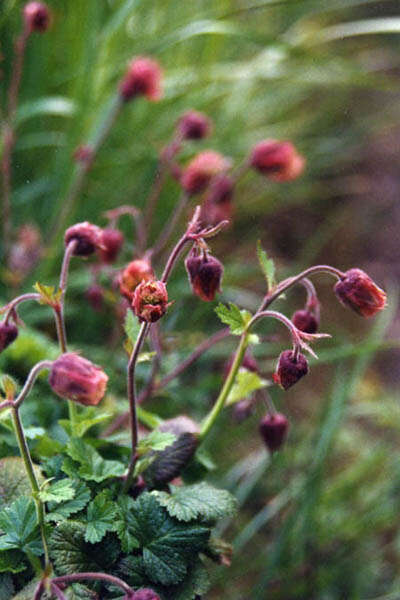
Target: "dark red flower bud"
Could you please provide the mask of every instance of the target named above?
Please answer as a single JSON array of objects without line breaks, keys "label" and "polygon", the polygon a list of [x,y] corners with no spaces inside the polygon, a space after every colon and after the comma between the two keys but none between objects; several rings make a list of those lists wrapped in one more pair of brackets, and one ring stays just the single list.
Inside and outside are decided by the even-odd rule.
[{"label": "dark red flower bud", "polygon": [[18,329],[16,325],[12,323],[0,322],[0,353],[6,348],[17,338],[18,334]]},{"label": "dark red flower bud", "polygon": [[24,18],[27,29],[30,32],[36,31],[41,33],[45,32],[49,28],[50,22],[50,13],[48,7],[43,3],[34,1],[30,2],[24,6],[23,13]]},{"label": "dark red flower bud", "polygon": [[188,273],[193,292],[205,301],[210,301],[214,300],[216,293],[221,291],[221,282],[223,274],[223,266],[221,262],[212,256],[205,254],[201,256],[197,256],[190,254],[185,261],[185,265]]},{"label": "dark red flower bud", "polygon": [[86,297],[88,301],[92,308],[96,311],[101,311],[104,305],[104,292],[102,287],[96,284],[92,284],[88,289],[86,293]]},{"label": "dark red flower bud", "polygon": [[82,222],[72,226],[66,230],[64,240],[66,247],[73,239],[78,241],[73,253],[74,256],[88,256],[93,253],[96,249],[102,245],[102,231],[99,227],[88,222]]},{"label": "dark red flower bud", "polygon": [[132,600],[161,600],[160,596],[153,591],[152,589],[148,588],[142,588],[144,589],[137,590],[134,594],[132,598]]},{"label": "dark red flower bud", "polygon": [[354,268],[347,271],[334,287],[334,291],[338,298],[342,304],[351,308],[363,317],[371,317],[386,307],[386,293],[376,285],[370,277],[364,271]]},{"label": "dark red flower bud", "polygon": [[240,424],[252,415],[254,411],[255,407],[255,403],[253,398],[246,398],[241,400],[234,405],[232,416],[235,423]]},{"label": "dark red flower bud", "polygon": [[273,376],[274,381],[284,389],[286,390],[296,383],[301,378],[308,373],[308,362],[304,355],[303,356],[300,352],[296,360],[293,350],[287,350],[282,352],[279,358],[277,369]]},{"label": "dark red flower bud", "polygon": [[287,141],[283,142],[275,140],[264,140],[255,145],[251,153],[250,160],[250,165],[264,175],[275,181],[281,182],[293,180],[299,176],[303,172],[305,165],[305,160],[297,151],[291,142]]},{"label": "dark red flower bud", "polygon": [[230,161],[219,153],[214,151],[205,151],[200,153],[191,160],[184,170],[181,177],[181,184],[183,189],[190,195],[192,195],[203,192],[207,187],[213,177],[228,170],[230,166]]},{"label": "dark red flower bud", "polygon": [[280,413],[276,413],[274,414],[268,414],[260,421],[259,430],[261,436],[264,442],[270,451],[271,452],[277,451],[282,445],[286,439],[289,427],[289,423],[286,417]]},{"label": "dark red flower bud", "polygon": [[154,272],[148,260],[144,259],[137,259],[130,262],[122,272],[119,277],[119,285],[121,294],[125,296],[130,301],[132,301],[134,292],[136,288],[141,282],[154,280],[155,276]]},{"label": "dark red flower bud", "polygon": [[317,332],[319,324],[317,317],[313,313],[306,309],[298,310],[293,314],[292,319],[291,319],[296,328],[303,332],[313,334]]},{"label": "dark red flower bud", "polygon": [[162,281],[144,281],[135,288],[133,297],[132,306],[136,315],[140,321],[154,322],[160,319],[165,313],[169,305],[168,302],[168,296],[166,286]]},{"label": "dark red flower bud", "polygon": [[101,400],[105,394],[108,377],[101,368],[75,353],[67,353],[62,355],[52,364],[49,379],[49,383],[54,392],[61,397],[86,405],[97,405]]},{"label": "dark red flower bud", "polygon": [[211,123],[209,119],[205,114],[192,110],[183,114],[178,123],[178,130],[184,139],[201,139],[207,137],[211,131]]},{"label": "dark red flower bud", "polygon": [[130,63],[124,77],[120,83],[119,90],[122,99],[126,102],[137,96],[146,96],[148,100],[155,101],[159,100],[162,95],[161,86],[162,72],[158,63],[154,60],[147,57],[138,57],[133,60]]},{"label": "dark red flower bud", "polygon": [[109,264],[115,261],[122,246],[124,241],[124,237],[121,231],[111,228],[107,228],[102,231],[101,240],[101,245],[102,247],[98,249],[98,254],[102,261]]}]

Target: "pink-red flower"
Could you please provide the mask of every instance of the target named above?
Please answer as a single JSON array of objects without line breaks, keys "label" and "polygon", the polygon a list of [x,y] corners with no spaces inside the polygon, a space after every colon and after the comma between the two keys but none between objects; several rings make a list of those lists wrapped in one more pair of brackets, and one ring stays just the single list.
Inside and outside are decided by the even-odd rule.
[{"label": "pink-red flower", "polygon": [[132,304],[135,313],[139,320],[151,323],[160,319],[165,313],[169,305],[167,291],[165,283],[158,281],[144,281],[137,286],[134,292]]},{"label": "pink-red flower", "polygon": [[156,101],[160,99],[162,95],[161,83],[162,81],[162,72],[158,63],[153,59],[146,57],[137,57],[131,61],[119,87],[119,91],[120,95],[124,101],[128,101],[137,96],[144,96],[151,101]]},{"label": "pink-red flower", "polygon": [[102,231],[101,238],[101,248],[98,249],[98,253],[101,260],[106,263],[113,263],[116,259],[124,241],[124,237],[121,231],[111,228],[107,228]]},{"label": "pink-red flower", "polygon": [[336,284],[334,288],[335,293],[342,304],[351,308],[363,317],[371,317],[385,308],[387,296],[385,292],[375,284],[371,278],[363,271],[357,268],[354,268],[347,271],[341,279]]},{"label": "pink-red flower", "polygon": [[226,157],[217,152],[209,150],[200,153],[191,160],[184,170],[181,176],[181,187],[190,195],[192,195],[203,192],[207,187],[213,177],[228,170],[231,163]]},{"label": "pink-red flower", "polygon": [[24,6],[23,13],[24,18],[26,27],[29,32],[35,31],[41,33],[46,32],[50,24],[50,13],[48,7],[43,3],[34,1],[28,3]]},{"label": "pink-red flower", "polygon": [[119,286],[121,294],[126,297],[130,301],[132,301],[134,292],[137,286],[143,281],[150,281],[155,279],[155,275],[153,270],[149,261],[145,259],[135,259],[129,263],[119,276]]},{"label": "pink-red flower", "polygon": [[318,331],[319,321],[316,315],[308,309],[301,309],[296,311],[293,315],[291,320],[298,330],[311,334],[314,334]]},{"label": "pink-red flower", "polygon": [[263,140],[254,146],[250,156],[250,165],[262,174],[275,181],[280,182],[289,181],[294,179],[301,175],[305,166],[305,158],[299,154],[293,144],[289,141]]},{"label": "pink-red flower", "polygon": [[104,396],[108,380],[108,377],[101,368],[75,353],[65,353],[53,362],[50,372],[49,383],[54,392],[61,397],[77,402],[84,405],[97,405]]},{"label": "pink-red flower", "polygon": [[88,222],[82,222],[72,226],[66,230],[64,240],[66,247],[72,241],[76,240],[77,242],[76,246],[73,252],[73,256],[88,256],[96,251],[96,249],[102,247],[102,229],[99,227]]}]

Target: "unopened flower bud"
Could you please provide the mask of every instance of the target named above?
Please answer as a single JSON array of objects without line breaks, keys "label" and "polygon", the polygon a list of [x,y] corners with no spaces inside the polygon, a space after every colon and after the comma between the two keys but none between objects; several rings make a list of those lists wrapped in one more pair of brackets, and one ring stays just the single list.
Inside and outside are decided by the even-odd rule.
[{"label": "unopened flower bud", "polygon": [[150,588],[143,588],[141,589],[136,591],[133,595],[132,600],[161,600],[160,596]]},{"label": "unopened flower bud", "polygon": [[168,296],[166,286],[162,281],[144,281],[135,288],[132,304],[135,313],[139,320],[151,323],[160,319],[165,313],[169,305],[168,302]]},{"label": "unopened flower bud", "polygon": [[303,332],[313,334],[317,332],[319,324],[317,317],[310,311],[306,309],[296,310],[291,319],[296,328]]},{"label": "unopened flower bud", "polygon": [[52,364],[49,379],[49,383],[54,392],[61,397],[77,402],[84,405],[97,405],[104,396],[108,379],[108,377],[101,368],[75,353],[67,353],[62,355]]},{"label": "unopened flower bud", "polygon": [[86,297],[89,303],[94,310],[98,312],[102,310],[104,303],[104,292],[102,287],[96,284],[92,284],[88,289],[86,293]]},{"label": "unopened flower bud", "polygon": [[159,64],[154,60],[147,57],[138,57],[131,61],[119,87],[119,92],[123,100],[126,102],[137,96],[146,96],[148,100],[155,101],[159,100],[162,94],[161,89],[161,85],[162,73]]},{"label": "unopened flower bud", "polygon": [[188,273],[193,292],[205,301],[210,301],[214,300],[216,293],[221,291],[221,282],[223,274],[223,266],[221,262],[212,256],[205,254],[198,256],[191,254],[185,261],[185,265]]},{"label": "unopened flower bud", "polygon": [[102,232],[101,228],[88,222],[82,222],[72,226],[66,230],[64,240],[66,247],[71,241],[75,240],[78,242],[73,253],[74,256],[88,256],[94,252],[97,248],[102,246]]},{"label": "unopened flower bud", "polygon": [[6,348],[17,338],[18,334],[18,329],[16,325],[12,323],[0,322],[0,353]]},{"label": "unopened flower bud", "polygon": [[136,288],[142,281],[150,281],[155,279],[155,275],[153,270],[149,261],[145,259],[137,259],[130,262],[122,272],[119,277],[119,285],[121,294],[126,297],[130,302],[133,298],[133,295]]},{"label": "unopened flower bud", "polygon": [[98,249],[98,254],[102,261],[109,264],[115,261],[122,246],[124,241],[124,237],[121,231],[111,228],[107,228],[103,229],[101,237],[101,248]]},{"label": "unopened flower bud", "polygon": [[289,423],[286,417],[280,413],[276,413],[274,414],[268,414],[260,421],[259,430],[261,436],[264,442],[270,451],[271,452],[277,451],[282,445],[286,439],[289,427]]},{"label": "unopened flower bud", "polygon": [[277,369],[273,376],[274,381],[284,389],[286,390],[292,386],[301,378],[308,373],[308,362],[304,355],[299,353],[296,360],[295,353],[291,350],[283,351],[279,357]]},{"label": "unopened flower bud", "polygon": [[364,317],[371,317],[386,307],[386,293],[376,285],[370,277],[360,269],[354,268],[347,271],[334,287],[334,291],[338,298],[342,304],[351,308],[360,315]]},{"label": "unopened flower bud", "polygon": [[24,6],[23,13],[24,18],[27,29],[30,32],[36,31],[41,33],[45,32],[49,28],[50,22],[50,13],[48,7],[43,3],[34,1],[28,3]]},{"label": "unopened flower bud", "polygon": [[228,170],[230,166],[230,161],[219,153],[214,151],[205,151],[200,153],[191,160],[184,170],[181,177],[181,184],[183,189],[190,195],[201,193],[206,189],[213,177]]},{"label": "unopened flower bud", "polygon": [[232,416],[235,423],[239,424],[241,423],[251,416],[254,411],[255,407],[255,403],[253,398],[246,398],[241,400],[234,405]]},{"label": "unopened flower bud", "polygon": [[275,181],[281,182],[293,180],[303,173],[305,164],[305,160],[297,151],[293,144],[287,141],[268,140],[264,140],[255,145],[251,153],[250,160],[250,165],[264,175]]},{"label": "unopened flower bud", "polygon": [[206,137],[210,134],[211,128],[211,123],[209,119],[205,114],[192,110],[183,114],[178,123],[178,129],[184,139],[201,139]]}]

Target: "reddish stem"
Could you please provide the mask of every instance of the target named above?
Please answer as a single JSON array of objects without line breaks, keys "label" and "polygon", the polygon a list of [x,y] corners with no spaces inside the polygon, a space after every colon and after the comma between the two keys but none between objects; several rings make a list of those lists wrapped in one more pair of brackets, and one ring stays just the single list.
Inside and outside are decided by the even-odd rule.
[{"label": "reddish stem", "polygon": [[71,574],[53,578],[52,583],[56,585],[63,583],[67,584],[76,582],[82,580],[95,580],[104,581],[112,584],[121,588],[125,593],[132,594],[135,592],[129,585],[119,578],[115,576],[109,575],[104,573],[90,572],[79,573]]}]

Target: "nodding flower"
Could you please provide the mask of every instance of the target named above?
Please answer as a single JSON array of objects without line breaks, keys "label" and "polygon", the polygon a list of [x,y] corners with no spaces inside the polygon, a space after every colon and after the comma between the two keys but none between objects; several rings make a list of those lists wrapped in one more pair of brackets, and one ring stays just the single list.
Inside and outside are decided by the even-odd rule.
[{"label": "nodding flower", "polygon": [[289,430],[289,423],[287,418],[282,413],[275,413],[273,414],[268,414],[261,419],[259,426],[259,431],[262,438],[271,453],[277,451],[285,441]]},{"label": "nodding flower", "polygon": [[209,150],[197,154],[188,164],[183,171],[180,181],[182,187],[185,192],[190,195],[194,195],[203,192],[210,183],[213,177],[228,170],[231,164],[229,160],[218,152]]},{"label": "nodding flower", "polygon": [[144,281],[137,286],[134,292],[132,303],[132,306],[136,315],[140,321],[152,323],[160,319],[165,313],[169,305],[168,300],[168,296],[166,286],[164,282],[154,280],[156,281]]},{"label": "nodding flower", "polygon": [[344,273],[344,276],[338,281],[334,287],[334,292],[342,304],[349,307],[363,317],[369,317],[373,316],[385,308],[387,296],[385,292],[377,286],[369,276],[363,271],[357,268],[353,268]]},{"label": "nodding flower", "polygon": [[291,181],[301,175],[305,166],[305,158],[299,154],[293,144],[289,141],[263,140],[254,146],[251,153],[249,162],[251,166],[259,172],[272,180],[279,182]]},{"label": "nodding flower", "polygon": [[137,96],[144,96],[151,101],[158,101],[162,96],[161,84],[162,78],[162,72],[158,63],[153,59],[146,57],[137,57],[131,61],[119,87],[119,94],[125,103]]},{"label": "nodding flower", "polygon": [[203,113],[192,110],[183,114],[179,120],[177,128],[183,139],[194,139],[196,140],[206,138],[210,133],[212,128],[210,119]]},{"label": "nodding flower", "polygon": [[221,283],[224,269],[222,264],[219,260],[205,252],[198,256],[192,253],[185,259],[185,264],[193,292],[205,301],[210,301],[214,300],[216,293],[221,291]]},{"label": "nodding flower", "polygon": [[129,263],[121,273],[119,277],[119,286],[121,294],[126,297],[130,301],[132,301],[134,292],[137,286],[143,281],[150,281],[155,279],[155,275],[150,263],[147,259],[135,259]]},{"label": "nodding flower", "polygon": [[82,222],[72,226],[66,230],[64,240],[66,247],[72,241],[76,240],[77,243],[73,252],[74,256],[86,257],[94,253],[96,249],[102,247],[102,229],[99,227],[88,222]]},{"label": "nodding flower", "polygon": [[114,262],[116,259],[124,242],[124,236],[120,230],[111,228],[103,229],[101,236],[101,241],[102,247],[98,249],[98,255],[102,261],[109,264]]},{"label": "nodding flower", "polygon": [[287,350],[282,352],[279,358],[277,368],[273,376],[273,380],[285,390],[287,390],[308,373],[308,362],[304,355],[300,353],[296,356],[293,350]]},{"label": "nodding flower", "polygon": [[52,363],[49,379],[49,383],[53,391],[59,396],[79,403],[85,405],[97,405],[104,396],[108,380],[108,377],[102,369],[88,360],[75,353],[65,353]]},{"label": "nodding flower", "polygon": [[18,334],[18,330],[17,326],[13,323],[0,322],[0,353],[6,348],[17,338]]}]

